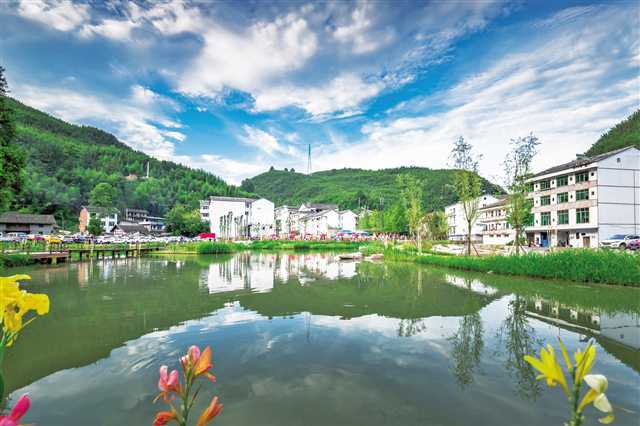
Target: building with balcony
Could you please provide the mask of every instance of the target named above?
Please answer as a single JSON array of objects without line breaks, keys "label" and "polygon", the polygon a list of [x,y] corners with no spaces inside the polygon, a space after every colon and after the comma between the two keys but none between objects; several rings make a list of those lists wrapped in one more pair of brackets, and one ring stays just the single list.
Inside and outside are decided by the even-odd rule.
[{"label": "building with balcony", "polygon": [[510,225],[507,220],[507,198],[505,197],[493,203],[488,204],[480,208],[478,223],[482,228],[481,234],[483,244],[498,245],[507,244],[515,239],[515,231]]},{"label": "building with balcony", "polygon": [[[445,214],[447,218],[448,228],[448,239],[456,241],[462,241],[466,240],[467,234],[467,225],[464,210],[462,203],[457,203],[446,207],[445,208]],[[484,228],[482,223],[477,219],[472,226],[471,234],[474,241],[482,241],[483,235],[482,233]],[[491,195],[486,194],[479,197],[476,201],[480,209],[481,209],[490,204],[496,203],[499,199]]]},{"label": "building with balcony", "polygon": [[527,239],[533,244],[543,246],[598,247],[599,242],[615,234],[640,234],[640,150],[632,146],[591,157],[579,156],[573,161],[540,172],[526,180],[530,187],[529,197],[533,200],[533,223],[526,228]]}]

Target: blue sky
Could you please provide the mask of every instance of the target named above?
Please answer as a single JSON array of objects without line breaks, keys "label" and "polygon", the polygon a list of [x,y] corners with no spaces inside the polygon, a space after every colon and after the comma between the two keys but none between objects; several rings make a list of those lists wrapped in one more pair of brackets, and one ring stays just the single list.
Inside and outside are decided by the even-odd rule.
[{"label": "blue sky", "polygon": [[6,68],[12,94],[25,103],[72,122],[93,125],[108,130],[130,146],[154,156],[213,172],[235,184],[272,166],[306,171],[306,146],[311,143],[313,171],[349,167],[377,169],[405,165],[447,168],[448,154],[456,137],[465,136],[483,156],[479,167],[483,176],[501,181],[503,159],[511,138],[534,133],[541,141],[536,169],[569,160],[589,147],[604,131],[640,107],[640,7],[637,2],[505,2],[501,1],[427,2],[283,2],[255,1],[181,2],[93,2],[23,0],[0,4],[0,63]]}]

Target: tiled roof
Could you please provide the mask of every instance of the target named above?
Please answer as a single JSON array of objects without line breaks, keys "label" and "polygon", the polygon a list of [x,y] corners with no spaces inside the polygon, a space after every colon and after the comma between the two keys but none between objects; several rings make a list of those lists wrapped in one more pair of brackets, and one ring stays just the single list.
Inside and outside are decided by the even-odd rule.
[{"label": "tiled roof", "polygon": [[536,177],[561,171],[566,169],[570,169],[587,165],[607,158],[611,156],[615,155],[633,147],[634,146],[629,146],[601,154],[591,157],[577,159],[560,165],[549,168],[533,175],[530,179]]},{"label": "tiled roof", "polygon": [[52,225],[56,225],[56,221],[53,215],[33,214],[26,214],[15,212],[7,212],[0,215],[0,223],[11,224],[35,224]]},{"label": "tiled roof", "polygon": [[122,222],[118,224],[114,227],[115,228],[116,227],[126,233],[136,233],[144,234],[148,233],[148,230],[142,225],[135,223],[130,223]]}]

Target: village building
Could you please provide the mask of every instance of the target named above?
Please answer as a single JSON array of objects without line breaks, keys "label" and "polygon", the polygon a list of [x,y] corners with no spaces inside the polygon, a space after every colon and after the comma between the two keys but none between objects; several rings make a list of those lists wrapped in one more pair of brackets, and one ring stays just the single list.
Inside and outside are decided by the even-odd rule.
[{"label": "village building", "polygon": [[123,221],[113,226],[109,232],[116,236],[135,235],[145,235],[149,234],[149,230],[143,225],[139,223],[129,222]]},{"label": "village building", "polygon": [[640,234],[640,149],[631,146],[592,157],[579,156],[573,161],[553,167],[536,174],[526,181],[530,186],[529,196],[533,201],[533,223],[526,228],[527,239],[533,244],[543,246],[598,247],[600,242],[616,234]]},{"label": "village building", "polygon": [[274,204],[270,201],[263,198],[257,199],[250,198],[230,197],[213,196],[200,202],[200,212],[201,220],[209,223],[210,231],[218,237],[227,239],[246,238],[269,238],[275,235],[274,210]]},{"label": "village building", "polygon": [[19,233],[39,235],[47,235],[52,233],[57,226],[56,221],[53,215],[43,214],[27,214],[15,212],[8,212],[0,214],[0,235],[5,235],[11,233]]},{"label": "village building", "polygon": [[163,233],[166,229],[165,220],[163,217],[147,216],[146,219],[139,222],[138,223],[146,228],[149,232],[154,233]]},{"label": "village building", "polygon": [[112,229],[118,222],[119,213],[115,208],[111,208],[90,206],[82,206],[79,215],[79,229],[81,233],[87,233],[87,228],[92,218],[99,217],[102,224],[104,233],[110,233]]},{"label": "village building", "polygon": [[290,238],[296,235],[298,231],[298,209],[287,205],[283,205],[274,210],[275,217],[276,235],[282,239]]},{"label": "village building", "polygon": [[357,229],[357,225],[358,215],[351,210],[343,210],[339,212],[340,217],[339,218],[339,226],[340,230],[347,231],[355,232]]},{"label": "village building", "polygon": [[507,221],[507,198],[505,197],[493,203],[488,204],[481,208],[478,221],[482,229],[482,243],[490,245],[501,245],[511,243],[515,238],[515,231]]},{"label": "village building", "polygon": [[[445,207],[445,214],[447,218],[448,230],[448,239],[455,241],[466,241],[468,228],[462,203],[461,202]],[[472,240],[478,242],[482,241],[484,226],[478,219],[472,224],[471,235]],[[484,194],[476,200],[479,210],[490,204],[496,203],[500,200],[492,195]]]},{"label": "village building", "polygon": [[143,209],[139,209],[125,208],[125,214],[124,221],[138,223],[146,220],[149,215],[148,211]]}]

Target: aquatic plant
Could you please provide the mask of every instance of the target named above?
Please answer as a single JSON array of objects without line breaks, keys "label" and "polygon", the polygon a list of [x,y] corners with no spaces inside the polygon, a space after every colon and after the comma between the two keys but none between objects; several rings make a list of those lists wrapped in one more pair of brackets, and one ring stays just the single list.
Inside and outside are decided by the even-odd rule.
[{"label": "aquatic plant", "polygon": [[[154,402],[161,398],[171,409],[157,412],[153,426],[163,426],[173,421],[182,426],[186,426],[190,412],[203,386],[199,384],[195,390],[197,378],[206,378],[214,383],[216,379],[210,371],[212,364],[211,360],[212,354],[211,348],[208,346],[201,352],[198,346],[193,345],[189,348],[186,355],[180,358],[184,382],[180,382],[178,370],[169,371],[166,365],[160,366],[158,386],[160,392]],[[223,405],[218,403],[217,395],[202,412],[197,421],[197,426],[206,426],[222,411]],[[180,400],[177,409],[173,402],[177,396]]]},{"label": "aquatic plant", "polygon": [[[607,415],[599,419],[600,423],[609,424],[615,419],[612,407],[605,394],[608,386],[607,378],[603,375],[597,374],[589,374],[595,362],[596,356],[596,350],[591,341],[584,350],[578,349],[574,354],[574,361],[572,362],[562,341],[558,338],[563,359],[569,376],[571,380],[571,387],[566,379],[561,363],[557,359],[553,347],[548,344],[546,348],[541,348],[539,359],[525,354],[524,359],[540,373],[538,380],[544,379],[549,387],[560,385],[566,396],[570,406],[571,414],[570,419],[565,425],[570,426],[580,426],[584,420],[584,409],[590,404]],[[590,388],[580,399],[583,382]]]},{"label": "aquatic plant", "polygon": [[[0,277],[0,366],[1,368],[5,349],[12,346],[18,337],[19,333],[32,321],[37,317],[33,316],[24,322],[24,317],[34,310],[37,315],[46,315],[49,311],[49,299],[47,295],[43,294],[33,294],[19,288],[19,281],[30,280],[30,276],[22,274],[8,277]],[[4,379],[0,368],[0,408],[4,400]]]},{"label": "aquatic plant", "polygon": [[8,415],[4,416],[0,416],[0,426],[21,426],[18,422],[26,413],[30,406],[30,398],[26,395],[22,395],[18,400]]}]

